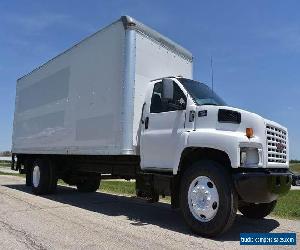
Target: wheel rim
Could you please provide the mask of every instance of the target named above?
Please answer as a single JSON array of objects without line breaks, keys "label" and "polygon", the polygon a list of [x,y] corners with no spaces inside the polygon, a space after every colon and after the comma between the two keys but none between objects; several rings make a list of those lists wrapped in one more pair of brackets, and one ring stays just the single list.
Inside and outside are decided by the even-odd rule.
[{"label": "wheel rim", "polygon": [[189,208],[194,217],[198,220],[202,222],[207,222],[211,220],[215,217],[219,207],[219,197],[217,188],[213,181],[209,177],[205,176],[200,176],[195,178],[190,185],[188,192],[188,202]]},{"label": "wheel rim", "polygon": [[39,166],[34,166],[33,172],[32,175],[32,182],[34,187],[38,187],[40,180],[40,170]]}]

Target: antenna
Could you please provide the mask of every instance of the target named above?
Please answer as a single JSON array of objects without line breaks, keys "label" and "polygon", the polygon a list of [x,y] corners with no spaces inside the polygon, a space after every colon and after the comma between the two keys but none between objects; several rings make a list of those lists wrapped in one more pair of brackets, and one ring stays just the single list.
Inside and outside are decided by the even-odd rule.
[{"label": "antenna", "polygon": [[211,56],[210,64],[211,68],[211,80],[212,92],[212,96],[213,98],[214,90],[214,78],[213,63],[213,57]]}]

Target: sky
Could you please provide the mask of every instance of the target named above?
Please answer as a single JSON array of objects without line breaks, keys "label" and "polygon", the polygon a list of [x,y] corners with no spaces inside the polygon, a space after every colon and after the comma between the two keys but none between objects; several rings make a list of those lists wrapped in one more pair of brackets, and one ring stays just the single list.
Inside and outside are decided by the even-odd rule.
[{"label": "sky", "polygon": [[43,1],[20,1],[8,0],[0,2],[0,151],[11,149],[11,141],[14,107],[16,79],[70,47],[87,36],[116,20],[123,15],[129,15],[133,17],[168,37],[192,52],[194,57],[194,79],[204,82],[209,83],[211,78],[210,67],[210,57],[213,56],[214,74],[214,89],[230,106],[237,107],[259,114],[266,118],[276,121],[288,128],[290,144],[290,159],[300,159],[300,19],[299,11],[300,7],[300,1],[261,1],[257,0],[247,1],[207,1],[197,0],[173,1],[120,0],[102,1],[98,0],[74,1],[61,0]]}]

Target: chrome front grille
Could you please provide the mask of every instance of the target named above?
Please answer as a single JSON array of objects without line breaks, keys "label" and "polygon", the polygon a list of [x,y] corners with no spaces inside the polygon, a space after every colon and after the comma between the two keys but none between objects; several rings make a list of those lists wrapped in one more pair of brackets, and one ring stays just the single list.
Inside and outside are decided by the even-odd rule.
[{"label": "chrome front grille", "polygon": [[287,159],[287,134],[285,130],[274,126],[274,125],[267,124],[266,126],[268,155],[268,162],[271,163],[286,163]]}]

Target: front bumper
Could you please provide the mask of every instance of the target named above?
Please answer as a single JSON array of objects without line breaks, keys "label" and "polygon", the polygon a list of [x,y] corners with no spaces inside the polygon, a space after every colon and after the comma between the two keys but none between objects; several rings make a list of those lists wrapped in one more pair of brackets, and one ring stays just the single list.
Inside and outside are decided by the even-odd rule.
[{"label": "front bumper", "polygon": [[278,199],[279,196],[287,193],[290,189],[292,181],[292,174],[287,170],[277,171],[270,169],[266,169],[262,170],[260,169],[256,171],[253,168],[252,170],[244,169],[246,171],[242,171],[233,174],[233,178],[235,187],[238,194],[243,201],[251,203],[268,203]]}]

